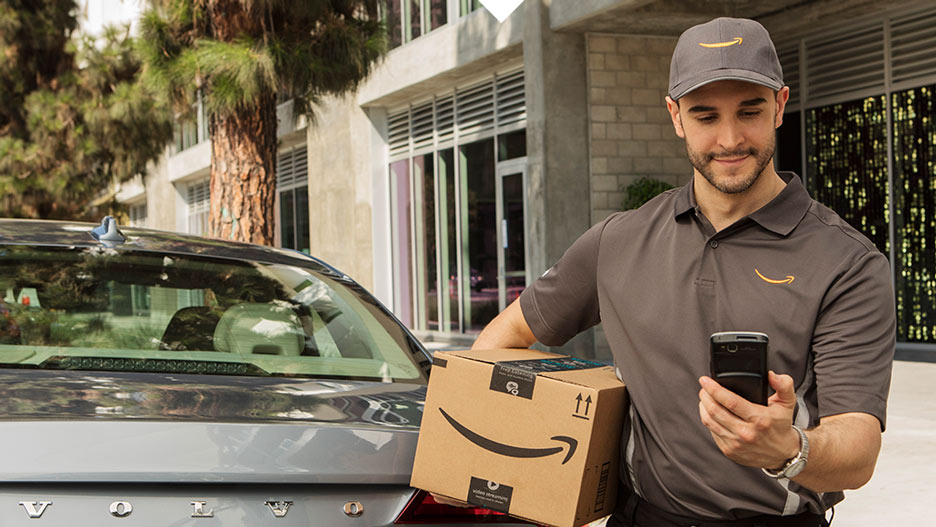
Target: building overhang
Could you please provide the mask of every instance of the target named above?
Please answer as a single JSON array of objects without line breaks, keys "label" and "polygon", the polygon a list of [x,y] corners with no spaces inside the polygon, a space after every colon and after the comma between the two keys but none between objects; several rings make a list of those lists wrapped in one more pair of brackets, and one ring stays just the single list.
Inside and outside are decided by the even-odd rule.
[{"label": "building overhang", "polygon": [[921,0],[911,0],[903,2],[882,2],[878,0],[773,0],[769,2],[749,0],[703,0],[690,2],[683,0],[593,0],[589,2],[554,2],[550,10],[550,26],[555,31],[587,33],[601,33],[675,37],[691,26],[722,16],[751,18],[760,21],[770,32],[775,40],[814,29],[817,24],[843,21],[843,16],[851,19],[892,8],[897,4],[920,4]]},{"label": "building overhang", "polygon": [[475,78],[488,75],[499,65],[518,61],[522,57],[523,23],[523,14],[525,10],[521,6],[501,24],[486,10],[480,9],[389,52],[383,62],[360,88],[357,94],[357,103],[363,107],[380,107],[393,108],[424,96],[448,89],[453,86],[470,82]]}]

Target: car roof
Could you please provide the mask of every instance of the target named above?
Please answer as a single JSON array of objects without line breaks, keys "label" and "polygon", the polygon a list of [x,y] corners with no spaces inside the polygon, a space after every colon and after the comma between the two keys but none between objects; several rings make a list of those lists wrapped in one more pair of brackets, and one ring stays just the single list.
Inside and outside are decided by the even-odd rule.
[{"label": "car roof", "polygon": [[100,242],[91,236],[91,230],[99,226],[90,222],[20,219],[0,219],[0,244],[57,247],[109,247],[119,251],[140,251],[166,254],[187,255],[302,266],[348,279],[345,275],[333,267],[318,259],[297,251],[216,238],[205,237],[175,232],[140,228],[120,225],[119,229],[126,239],[123,243]]}]

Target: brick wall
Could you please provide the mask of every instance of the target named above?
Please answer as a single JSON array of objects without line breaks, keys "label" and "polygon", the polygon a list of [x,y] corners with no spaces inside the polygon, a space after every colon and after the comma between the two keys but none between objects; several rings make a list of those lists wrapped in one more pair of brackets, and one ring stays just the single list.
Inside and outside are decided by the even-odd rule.
[{"label": "brick wall", "polygon": [[644,176],[661,179],[675,186],[688,183],[692,172],[686,156],[684,143],[674,132],[664,99],[667,91],[670,59],[677,39],[672,38],[595,34],[588,34],[586,38],[590,120],[590,163],[592,223],[596,223],[621,208],[625,186]]},{"label": "brick wall", "polygon": [[[675,134],[665,104],[671,55],[676,43],[676,38],[649,37],[599,34],[588,34],[586,38],[590,123],[590,166],[592,223],[597,223],[622,207],[625,186],[644,176],[660,179],[674,185],[682,185],[690,180],[692,171],[686,156],[684,142]],[[595,334],[595,357],[608,360],[612,357],[603,329],[599,324]]]}]

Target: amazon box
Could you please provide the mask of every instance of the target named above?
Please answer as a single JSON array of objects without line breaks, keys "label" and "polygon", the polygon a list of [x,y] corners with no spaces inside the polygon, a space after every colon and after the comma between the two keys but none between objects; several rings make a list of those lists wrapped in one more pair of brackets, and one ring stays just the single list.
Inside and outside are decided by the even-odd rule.
[{"label": "amazon box", "polygon": [[512,349],[441,352],[435,353],[411,480],[414,487],[535,522],[562,527],[578,527],[611,513],[615,505],[621,434],[626,401],[625,385],[617,379],[612,366],[541,351]]}]

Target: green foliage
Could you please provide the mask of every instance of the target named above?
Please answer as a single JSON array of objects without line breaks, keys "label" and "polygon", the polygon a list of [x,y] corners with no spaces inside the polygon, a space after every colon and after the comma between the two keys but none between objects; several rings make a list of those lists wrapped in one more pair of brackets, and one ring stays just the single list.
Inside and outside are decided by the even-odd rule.
[{"label": "green foliage", "polygon": [[386,49],[385,33],[377,15],[377,0],[233,0],[211,3],[204,0],[154,0],[141,19],[139,52],[146,65],[142,79],[147,87],[168,97],[177,113],[184,117],[190,114],[200,91],[210,115],[229,112],[241,107],[256,104],[260,96],[272,93],[294,98],[298,109],[311,117],[312,105],[323,95],[344,93],[355,88],[369,73]]},{"label": "green foliage", "polygon": [[663,181],[651,178],[643,177],[624,188],[625,194],[622,204],[622,210],[637,209],[652,198],[665,191],[673,188],[673,186]]},{"label": "green foliage", "polygon": [[0,106],[0,136],[12,135],[19,138],[26,137],[25,118],[21,110],[28,94],[41,86],[51,84],[62,72],[71,70],[74,56],[65,49],[71,33],[78,25],[71,13],[76,7],[73,1],[47,2],[37,2],[33,0],[0,0],[0,58]]},{"label": "green foliage", "polygon": [[99,39],[73,37],[75,5],[73,1],[49,2],[28,2],[16,0],[0,0],[0,53],[11,59],[0,66],[3,78],[0,87],[0,216],[85,219],[94,219],[102,212],[89,205],[108,190],[115,180],[124,180],[144,172],[148,163],[157,159],[173,136],[169,108],[136,80],[141,66],[127,28],[108,28]]}]

